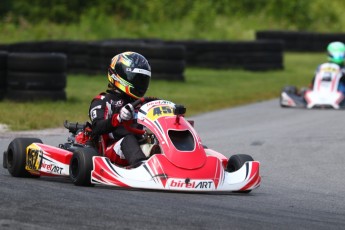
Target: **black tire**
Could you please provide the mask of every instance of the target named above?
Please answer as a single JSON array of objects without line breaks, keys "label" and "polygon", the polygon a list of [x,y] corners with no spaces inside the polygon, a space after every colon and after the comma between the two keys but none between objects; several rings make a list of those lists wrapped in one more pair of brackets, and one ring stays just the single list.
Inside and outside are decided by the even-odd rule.
[{"label": "black tire", "polygon": [[68,44],[68,56],[73,55],[87,55],[88,51],[88,46],[89,46],[88,42],[78,41],[69,41]]},{"label": "black tire", "polygon": [[26,102],[27,101],[49,100],[55,101],[62,100],[66,100],[66,94],[64,90],[55,91],[45,90],[17,90],[7,89],[5,98],[9,99],[9,100]]},{"label": "black tire", "polygon": [[2,100],[5,96],[6,93],[5,90],[0,89],[0,100]]},{"label": "black tire", "polygon": [[13,71],[24,72],[28,71],[29,72],[66,72],[67,68],[67,56],[62,53],[10,53],[8,56],[8,70]]},{"label": "black tire", "polygon": [[281,62],[268,62],[266,63],[254,63],[244,64],[244,69],[250,71],[259,71],[276,70],[280,70],[284,69],[283,63]]},{"label": "black tire", "polygon": [[1,70],[0,68],[0,89],[4,89],[6,88],[7,76],[6,70]]},{"label": "black tire", "polygon": [[175,81],[183,81],[185,80],[184,75],[183,73],[177,74],[161,73],[153,73],[152,75],[152,79],[156,80],[160,80]]},{"label": "black tire", "polygon": [[67,67],[69,72],[72,67],[72,69],[75,68],[79,69],[88,68],[89,62],[89,56],[85,55],[81,55],[71,54],[68,57]]},{"label": "black tire", "polygon": [[227,164],[226,171],[230,172],[234,172],[238,170],[243,166],[245,162],[250,161],[254,161],[254,160],[250,155],[242,154],[237,154],[230,157]]},{"label": "black tire", "polygon": [[9,89],[28,90],[63,90],[66,86],[66,73],[63,72],[59,73],[32,72],[31,72],[8,72],[7,79],[7,86]]},{"label": "black tire", "polygon": [[38,42],[33,42],[29,41],[31,42],[20,42],[14,43],[10,45],[11,48],[11,52],[18,52],[25,53],[23,52],[29,53],[38,52],[42,52],[42,48],[40,43]]},{"label": "black tire", "polygon": [[7,170],[7,151],[4,151],[3,156],[3,168],[6,168]]},{"label": "black tire", "polygon": [[26,147],[35,142],[38,143],[43,143],[40,139],[36,138],[15,138],[9,145],[7,151],[7,160],[6,165],[9,172],[13,177],[39,177],[36,175],[32,175],[25,169],[26,161]]},{"label": "black tire", "polygon": [[50,52],[57,53],[63,53],[67,55],[68,54],[69,44],[71,42],[67,41],[43,41],[41,42],[36,42],[38,46],[39,50],[36,52],[41,52],[52,53]]},{"label": "black tire", "polygon": [[185,68],[186,65],[184,60],[162,60],[154,59],[149,61],[151,68],[153,73],[161,73],[176,74],[180,74],[184,72]]},{"label": "black tire", "polygon": [[183,60],[185,56],[185,47],[178,45],[174,45],[164,44],[166,45],[158,44],[144,44],[140,41],[134,42],[116,42],[112,41],[110,42],[103,42],[101,46],[101,52],[102,56],[106,58],[110,61],[110,59],[115,55],[127,51],[131,51],[139,53],[144,56],[149,60],[152,59]]},{"label": "black tire", "polygon": [[[226,169],[226,171],[230,172],[234,172],[240,169],[245,163],[246,162],[250,161],[254,161],[254,160],[251,156],[244,154],[237,154],[232,156],[231,156],[228,162]],[[244,191],[237,191],[234,193],[249,193],[253,190],[246,190]]]},{"label": "black tire", "polygon": [[10,45],[8,44],[4,45],[6,44],[0,44],[0,50],[3,51],[8,51],[9,53],[10,49]]},{"label": "black tire", "polygon": [[6,84],[7,80],[7,75],[5,70],[1,70],[0,68],[0,101],[5,95],[6,88],[7,82]]},{"label": "black tire", "polygon": [[285,86],[282,91],[290,94],[297,94],[298,90],[296,86]]},{"label": "black tire", "polygon": [[0,51],[0,100],[4,97],[5,93],[5,91],[7,83],[7,76],[6,72],[7,68],[7,61],[8,53],[5,51]]},{"label": "black tire", "polygon": [[185,47],[181,45],[164,44],[147,44],[149,45],[145,45],[147,48],[142,51],[142,52],[146,54],[146,56],[144,55],[146,57],[150,59],[172,60],[184,60],[185,56]]},{"label": "black tire", "polygon": [[80,186],[92,186],[91,181],[91,172],[93,168],[93,162],[92,160],[93,156],[97,156],[99,155],[95,149],[91,148],[82,148],[75,150],[71,159],[70,164],[70,178],[75,185]]},{"label": "black tire", "polygon": [[0,71],[5,71],[7,68],[7,62],[8,52],[4,51],[0,51]]}]

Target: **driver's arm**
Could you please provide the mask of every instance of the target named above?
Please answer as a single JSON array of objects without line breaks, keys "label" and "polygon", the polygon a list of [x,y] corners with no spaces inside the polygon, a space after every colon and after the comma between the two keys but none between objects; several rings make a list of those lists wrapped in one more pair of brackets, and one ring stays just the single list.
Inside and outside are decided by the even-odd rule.
[{"label": "driver's arm", "polygon": [[[99,135],[109,133],[113,131],[119,124],[120,123],[114,124],[116,123],[112,120],[118,120],[116,119],[112,119],[113,115],[108,118],[107,118],[105,101],[101,100],[93,100],[90,107],[89,114],[92,126],[92,131],[94,135]],[[118,114],[115,115],[118,116]]]}]

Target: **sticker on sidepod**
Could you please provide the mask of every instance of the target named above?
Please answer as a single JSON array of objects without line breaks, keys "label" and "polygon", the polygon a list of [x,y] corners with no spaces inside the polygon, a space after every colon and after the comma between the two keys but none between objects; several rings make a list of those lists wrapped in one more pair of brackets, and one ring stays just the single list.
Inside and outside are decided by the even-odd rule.
[{"label": "sticker on sidepod", "polygon": [[167,182],[167,185],[169,189],[182,190],[214,190],[215,188],[214,182],[211,180],[187,180],[170,178]]},{"label": "sticker on sidepod", "polygon": [[173,116],[174,114],[174,110],[175,104],[169,101],[161,100],[157,100],[159,101],[154,101],[146,104],[141,107],[139,111],[140,112],[138,115],[138,119],[142,119],[145,117],[151,120],[155,120],[161,117],[168,116]]},{"label": "sticker on sidepod", "polygon": [[32,144],[28,146],[26,150],[26,164],[25,169],[29,171],[37,171],[40,169],[41,165],[43,152],[42,151],[36,144]]}]

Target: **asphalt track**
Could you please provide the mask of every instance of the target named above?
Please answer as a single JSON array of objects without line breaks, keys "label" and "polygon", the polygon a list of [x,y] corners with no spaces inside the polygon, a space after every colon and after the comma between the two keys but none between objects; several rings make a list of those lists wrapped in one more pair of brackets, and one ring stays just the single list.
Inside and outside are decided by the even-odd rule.
[{"label": "asphalt track", "polygon": [[[210,113],[194,117],[196,129],[199,133],[205,145],[229,156],[238,153],[251,154],[255,160],[261,161],[262,186],[248,194],[196,194],[152,191],[128,190],[97,186],[93,187],[76,187],[66,179],[51,178],[29,179],[13,178],[1,166],[0,173],[0,229],[211,229],[345,229],[345,111],[323,110],[281,109],[277,100],[263,102]],[[56,145],[65,141],[68,132],[59,129],[55,135],[49,132],[31,133],[0,133],[0,151],[5,150],[10,141],[16,136],[33,136],[40,137],[44,143]],[[2,166],[2,156],[0,160]]]}]

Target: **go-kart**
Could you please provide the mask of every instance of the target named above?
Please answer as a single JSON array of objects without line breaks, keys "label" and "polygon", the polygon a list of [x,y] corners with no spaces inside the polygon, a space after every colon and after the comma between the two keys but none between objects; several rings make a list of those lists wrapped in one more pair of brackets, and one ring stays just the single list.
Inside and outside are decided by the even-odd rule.
[{"label": "go-kart", "polygon": [[197,192],[224,191],[248,193],[260,185],[261,177],[259,173],[260,163],[247,154],[236,154],[229,158],[203,145],[200,138],[193,127],[193,121],[186,120],[184,116],[186,110],[185,106],[175,104],[169,101],[145,97],[139,99],[132,104],[137,110],[135,122],[141,125],[141,129],[125,126],[128,130],[142,136],[148,146],[146,150],[147,159],[138,166],[120,165],[113,162],[105,155],[107,145],[102,138],[93,141],[89,123],[71,123],[66,121],[64,125],[71,134],[67,142],[56,147],[44,144],[38,138],[17,138],[12,141],[4,153],[4,166],[13,177],[68,176],[75,185],[88,186],[100,184],[128,188]]},{"label": "go-kart", "polygon": [[299,90],[294,86],[285,86],[281,93],[280,99],[280,103],[281,107],[292,107],[312,109],[313,108],[322,108],[343,109],[345,106],[344,94],[338,90],[338,86],[341,76],[342,76],[340,67],[338,65],[331,63],[323,63],[319,68],[315,76],[313,86],[312,88],[303,88]]}]

